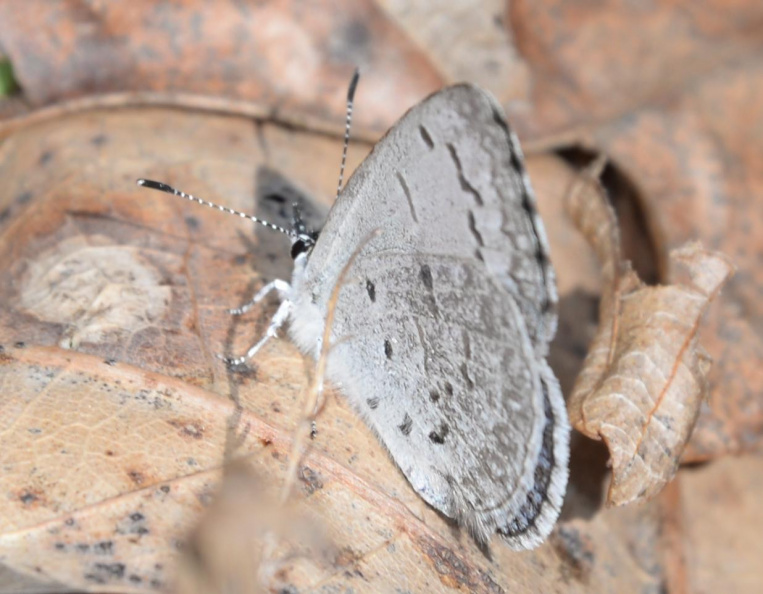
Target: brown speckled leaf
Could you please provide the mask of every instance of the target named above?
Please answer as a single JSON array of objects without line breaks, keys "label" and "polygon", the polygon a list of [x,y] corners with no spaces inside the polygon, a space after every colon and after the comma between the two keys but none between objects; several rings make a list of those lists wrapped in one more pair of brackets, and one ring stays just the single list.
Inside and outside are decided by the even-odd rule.
[{"label": "brown speckled leaf", "polygon": [[763,172],[763,134],[760,130],[763,51],[760,2],[707,0],[690,3],[663,2],[647,7],[625,2],[565,3],[557,0],[453,2],[446,9],[435,3],[385,0],[343,3],[277,1],[260,5],[210,1],[103,3],[37,0],[32,2],[0,4],[0,43],[13,61],[25,95],[0,102],[0,114],[25,113],[29,108],[70,97],[79,98],[0,123],[0,135],[27,122],[95,105],[154,104],[191,106],[259,117],[271,114],[281,120],[335,131],[341,124],[345,83],[354,65],[361,64],[364,79],[359,89],[355,133],[374,138],[420,97],[441,84],[466,79],[482,84],[501,99],[526,148],[585,146],[607,155],[633,187],[656,258],[647,258],[665,283],[675,282],[668,252],[690,241],[700,240],[705,247],[730,254],[739,270],[703,324],[704,343],[715,364],[709,373],[710,397],[701,407],[697,428],[683,457],[694,462],[756,447],[763,435],[763,368],[754,362],[763,357],[763,277],[759,263],[763,239],[753,223],[763,217]]},{"label": "brown speckled leaf", "polygon": [[527,73],[529,95],[505,106],[523,141],[544,147],[581,146],[606,154],[634,186],[656,254],[660,280],[669,284],[677,281],[668,253],[688,242],[698,240],[707,248],[730,255],[738,269],[702,324],[703,343],[714,362],[708,377],[711,397],[702,403],[697,426],[683,457],[686,461],[708,460],[727,453],[754,449],[763,435],[763,368],[756,363],[763,358],[763,269],[760,265],[763,239],[755,224],[763,218],[763,168],[763,131],[759,124],[763,119],[763,35],[761,30],[763,3],[751,1],[702,0],[690,3],[670,1],[645,5],[618,1],[578,2],[511,0],[507,23]]},{"label": "brown speckled leaf", "polygon": [[616,121],[650,105],[655,112],[671,107],[660,102],[692,90],[699,81],[709,82],[716,76],[749,60],[753,64],[763,48],[760,25],[763,8],[759,3],[742,1],[730,3],[723,0],[700,0],[688,4],[674,0],[661,2],[648,6],[611,0],[589,3],[565,2],[561,0],[514,0],[509,4],[510,20],[519,53],[527,62],[530,72],[531,96],[525,105],[516,107],[523,110],[522,127],[534,136],[577,131],[578,136],[607,122]]},{"label": "brown speckled leaf", "polygon": [[[181,594],[203,594],[229,591],[241,594],[281,591],[293,586],[300,573],[316,574],[334,571],[338,573],[358,571],[355,566],[358,553],[349,547],[340,550],[329,539],[330,527],[319,523],[319,517],[308,512],[310,497],[302,500],[303,505],[282,505],[274,494],[274,483],[242,460],[230,464],[225,470],[223,480],[214,501],[189,539],[179,566],[177,592]],[[302,466],[298,474],[305,494],[312,496],[324,487],[323,476],[308,466]]]},{"label": "brown speckled leaf", "polygon": [[14,5],[0,3],[0,43],[11,60],[28,104],[38,107],[73,99],[112,94],[112,102],[137,103],[191,104],[219,111],[272,115],[289,122],[337,129],[343,120],[347,81],[356,67],[362,68],[364,81],[357,98],[366,107],[356,116],[356,129],[381,133],[411,105],[441,86],[443,81],[422,52],[369,0],[348,1],[340,6],[326,0],[259,2],[188,0],[177,2],[135,0],[125,3],[32,0]]},{"label": "brown speckled leaf", "polygon": [[[342,141],[247,119],[163,109],[86,112],[27,126],[6,138],[0,151],[0,341],[4,348],[0,366],[0,446],[3,468],[0,487],[0,591],[11,592],[21,580],[57,591],[85,588],[101,592],[158,591],[175,582],[176,563],[189,535],[217,494],[226,462],[239,459],[269,488],[278,488],[286,471],[295,426],[301,418],[307,365],[287,339],[274,340],[257,356],[249,373],[230,373],[215,355],[241,352],[261,334],[273,309],[271,302],[242,319],[230,318],[225,309],[239,304],[268,279],[289,276],[288,241],[234,219],[135,186],[137,176],[157,177],[212,200],[270,216],[285,207],[267,196],[285,184],[331,202]],[[659,543],[655,506],[631,516],[589,512],[598,506],[600,477],[574,476],[564,512],[569,531],[535,551],[517,555],[493,539],[489,556],[421,501],[363,422],[339,395],[332,395],[318,419],[318,434],[296,482],[294,505],[309,515],[334,556],[305,554],[286,566],[282,578],[303,592],[316,585],[372,592],[393,589],[427,592],[511,592],[657,589],[663,577],[662,563],[651,553],[634,555],[634,542]],[[555,157],[528,160],[547,217],[560,212],[569,168]],[[549,240],[559,254],[582,242],[558,215]],[[565,265],[560,280],[564,298],[577,287],[575,270]],[[596,269],[589,255],[575,258],[590,277],[586,285],[594,291]],[[351,170],[370,147],[354,142],[350,154]],[[639,532],[622,528],[638,517]],[[568,332],[567,341],[585,343]],[[241,526],[258,526],[256,517]]]},{"label": "brown speckled leaf", "polygon": [[[282,438],[269,447],[284,457],[302,406],[303,362],[285,339],[269,344],[251,374],[229,376],[213,355],[240,352],[261,335],[272,308],[232,321],[224,312],[274,276],[289,276],[283,244],[259,232],[133,189],[134,176],[159,177],[212,199],[269,215],[283,206],[255,204],[254,196],[280,185],[260,165],[276,170],[328,204],[336,184],[338,144],[336,141],[241,118],[207,117],[190,111],[149,109],[118,114],[93,111],[93,106],[171,105],[307,125],[316,130],[341,130],[347,77],[362,65],[354,133],[374,137],[435,86],[465,78],[482,84],[502,101],[526,149],[578,145],[605,152],[631,190],[629,210],[616,203],[623,225],[623,251],[641,271],[640,259],[655,273],[644,277],[676,282],[668,253],[692,239],[731,255],[739,269],[706,315],[699,332],[712,360],[709,394],[682,460],[711,460],[727,453],[754,449],[763,435],[761,2],[560,3],[557,0],[454,2],[29,2],[0,4],[0,50],[11,54],[23,94],[0,101],[0,345],[26,340],[28,353],[47,345],[36,363],[66,382],[69,365],[56,357],[65,353],[105,392],[121,387],[114,370],[97,362],[111,359],[137,373],[140,394],[151,394],[154,379],[202,389],[202,398],[189,399],[189,416],[205,416],[191,409],[201,401],[228,418],[224,440],[213,422],[208,433],[216,455],[200,459],[214,469],[239,447],[258,477],[280,481],[285,460],[258,456],[256,440],[240,437],[264,426]],[[493,545],[489,561],[442,527],[403,482],[362,423],[337,399],[321,418],[315,452],[358,475],[437,531],[435,539],[412,537],[411,514],[394,523],[398,531],[391,554],[382,539],[378,549],[351,548],[317,570],[323,576],[341,567],[330,585],[378,592],[389,579],[404,590],[478,588],[486,571],[499,588],[510,591],[761,591],[755,575],[761,487],[748,457],[697,470],[685,468],[656,500],[645,505],[601,511],[605,457],[602,444],[584,438],[573,439],[572,472],[562,522],[546,547],[518,558]],[[16,481],[3,494],[2,519],[19,517],[20,527],[0,531],[11,554],[0,561],[0,592],[156,589],[172,572],[180,544],[216,489],[220,472],[203,489],[193,482],[200,470],[161,465],[145,484],[88,482],[87,466],[37,463],[34,434],[2,441],[3,458],[27,451],[26,475],[71,486],[54,502],[20,490],[25,481]],[[567,395],[596,328],[597,296],[602,292],[595,257],[564,218],[561,199],[574,171],[553,153],[527,159],[551,242],[551,253],[560,278],[560,328],[549,357]],[[168,519],[113,551],[88,546],[121,533],[116,529],[137,493],[176,484],[182,496],[150,516]],[[116,436],[108,423],[93,425],[81,450],[103,451],[103,443],[139,453],[143,434],[169,435],[158,443],[173,443],[180,426],[161,422],[139,432],[128,420]],[[339,544],[355,539],[366,508],[360,505],[354,481],[347,484],[334,508],[314,495],[304,501],[341,527]],[[25,517],[20,501],[73,511],[78,523],[62,561],[49,536],[65,526],[69,511],[46,520]],[[81,432],[76,385],[41,412],[28,406],[66,435],[72,426]],[[108,416],[149,417],[127,399],[94,403]],[[1,390],[13,416],[26,409],[17,391]],[[0,367],[2,381],[30,365],[19,361]],[[182,461],[185,448],[160,449],[161,457]],[[130,581],[125,555],[146,580]],[[632,241],[627,231],[643,216],[642,232]],[[44,398],[45,389],[20,391],[25,398]],[[369,149],[354,143],[351,164]],[[320,473],[318,484],[333,474],[311,461]],[[383,505],[374,520],[396,515]],[[376,573],[356,566],[368,558]]]},{"label": "brown speckled leaf", "polygon": [[506,2],[502,0],[450,0],[446,6],[436,0],[420,0],[413,2],[402,0],[377,0],[377,4],[390,16],[391,20],[425,52],[444,80],[450,82],[471,81],[491,91],[503,105],[515,100],[524,101],[530,93],[531,82],[528,64],[521,59],[514,44],[509,26]]},{"label": "brown speckled leaf", "polygon": [[683,282],[665,286],[649,287],[643,284],[627,262],[621,261],[615,220],[602,189],[594,179],[587,179],[570,191],[569,212],[601,258],[605,283],[601,303],[599,329],[568,401],[571,424],[591,438],[604,439],[609,450],[613,473],[607,501],[615,506],[654,497],[675,474],[683,451],[696,422],[701,402],[707,398],[706,374],[710,364],[709,358],[698,343],[698,328],[703,314],[734,270],[730,260],[722,254],[705,250],[698,244],[689,244],[670,253],[673,266],[683,266],[690,278]]}]

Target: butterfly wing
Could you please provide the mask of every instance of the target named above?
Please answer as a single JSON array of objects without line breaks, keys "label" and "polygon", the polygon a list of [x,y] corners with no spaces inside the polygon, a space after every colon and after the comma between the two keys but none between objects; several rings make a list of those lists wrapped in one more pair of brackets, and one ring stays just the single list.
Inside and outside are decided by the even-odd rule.
[{"label": "butterfly wing", "polygon": [[366,418],[417,492],[435,508],[467,525],[482,541],[498,529],[516,549],[537,545],[547,535],[558,514],[566,484],[568,447],[566,412],[558,385],[544,358],[556,325],[554,280],[545,239],[517,143],[498,106],[485,92],[467,84],[443,89],[409,111],[378,144],[350,180],[334,206],[303,272],[296,278],[292,336],[305,349],[314,349],[321,332],[329,296],[346,261],[375,228],[381,231],[358,256],[337,302],[328,374]]}]

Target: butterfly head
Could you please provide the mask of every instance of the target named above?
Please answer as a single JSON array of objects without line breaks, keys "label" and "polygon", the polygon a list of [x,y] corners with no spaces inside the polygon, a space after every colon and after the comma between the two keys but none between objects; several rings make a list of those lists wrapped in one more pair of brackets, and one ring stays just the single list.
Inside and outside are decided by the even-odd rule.
[{"label": "butterfly head", "polygon": [[[288,229],[243,212],[193,196],[162,182],[145,179],[138,179],[138,185],[171,194],[208,207],[249,220],[271,229],[289,236],[292,240],[291,255],[293,260],[303,266],[312,251],[318,237],[318,232],[308,228],[302,217],[300,208],[298,204],[293,205],[294,212],[292,229]],[[350,83],[347,98],[347,108],[345,134],[337,193],[337,198],[341,192],[348,148],[353,100],[359,77],[359,72],[356,68]]]},{"label": "butterfly head", "polygon": [[299,203],[293,203],[293,231],[291,253],[292,259],[296,260],[298,256],[304,254],[306,258],[311,252],[315,244],[318,237],[318,232],[308,227],[302,217],[301,209]]}]

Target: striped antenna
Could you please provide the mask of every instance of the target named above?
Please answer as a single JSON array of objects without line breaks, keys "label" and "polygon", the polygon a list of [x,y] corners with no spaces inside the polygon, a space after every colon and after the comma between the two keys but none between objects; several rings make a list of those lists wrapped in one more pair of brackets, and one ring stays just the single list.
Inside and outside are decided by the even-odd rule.
[{"label": "striped antenna", "polygon": [[356,67],[348,89],[347,98],[346,123],[343,150],[336,198],[338,198],[343,186],[344,173],[349,142],[354,97],[359,78],[359,69]]},{"label": "striped antenna", "polygon": [[146,179],[140,179],[136,181],[138,185],[178,196],[193,202],[216,209],[223,212],[244,218],[294,238],[298,237],[297,233],[266,221],[257,217],[234,209],[201,199],[174,188],[164,183]]}]

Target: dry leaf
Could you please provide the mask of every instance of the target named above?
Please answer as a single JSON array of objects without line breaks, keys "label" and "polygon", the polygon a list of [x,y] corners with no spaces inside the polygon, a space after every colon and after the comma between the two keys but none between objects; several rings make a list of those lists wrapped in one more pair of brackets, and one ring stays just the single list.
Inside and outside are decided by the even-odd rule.
[{"label": "dry leaf", "polygon": [[662,100],[693,89],[698,80],[707,80],[747,59],[754,64],[761,49],[760,20],[763,10],[760,3],[742,1],[731,4],[722,0],[704,0],[686,5],[680,2],[659,2],[647,10],[641,5],[608,0],[592,3],[561,2],[557,0],[515,0],[510,3],[510,22],[520,55],[527,61],[531,80],[531,95],[523,109],[522,128],[536,136],[596,129],[604,122],[614,122],[646,106],[660,109]]},{"label": "dry leaf", "polygon": [[709,373],[710,398],[702,404],[697,425],[683,457],[691,461],[708,460],[730,453],[755,449],[763,436],[763,367],[756,363],[763,358],[763,269],[760,265],[763,237],[757,225],[763,218],[763,168],[763,129],[757,123],[763,120],[763,66],[762,3],[742,0],[731,4],[722,0],[653,3],[647,10],[639,4],[606,0],[593,3],[515,0],[509,2],[511,36],[529,73],[530,96],[505,106],[526,147],[582,146],[605,154],[634,186],[657,258],[660,277],[666,283],[676,282],[668,253],[689,241],[699,240],[707,248],[731,256],[738,270],[702,323],[703,344],[715,362]]},{"label": "dry leaf", "polygon": [[[0,136],[19,127],[76,110],[132,104],[175,105],[309,125],[314,130],[340,131],[346,82],[356,64],[363,68],[354,133],[373,139],[388,128],[402,112],[432,89],[464,78],[484,85],[500,98],[527,151],[533,147],[562,148],[581,145],[607,154],[631,185],[647,230],[648,254],[666,282],[674,282],[668,252],[693,239],[732,257],[739,269],[703,325],[703,342],[715,363],[709,374],[710,394],[684,457],[695,461],[755,448],[763,435],[763,368],[755,363],[762,356],[763,275],[757,259],[763,244],[754,222],[763,219],[763,173],[763,133],[753,123],[763,119],[761,3],[753,0],[655,4],[648,10],[625,2],[561,3],[556,0],[527,0],[436,3],[386,0],[341,3],[280,1],[256,5],[188,0],[173,2],[79,3],[36,0],[20,4],[0,3],[0,45],[12,60],[25,95],[0,102],[1,117],[27,113],[29,117],[0,121]],[[29,113],[29,106],[51,105]]]},{"label": "dry leaf", "polygon": [[[302,500],[300,505],[284,504],[278,497],[273,485],[258,475],[251,465],[243,461],[238,461],[226,467],[225,474],[212,506],[208,509],[186,545],[178,571],[176,591],[180,594],[202,594],[232,592],[239,594],[263,594],[267,592],[300,591],[311,584],[305,578],[324,572],[340,573],[352,568],[351,563],[355,561],[346,549],[337,549],[326,536],[327,528]],[[299,476],[309,495],[323,486],[316,473],[309,467],[303,465]]]},{"label": "dry leaf", "polygon": [[[176,563],[189,533],[219,491],[231,447],[264,484],[280,488],[292,449],[295,426],[304,418],[305,362],[287,339],[273,340],[258,354],[251,373],[230,374],[215,354],[242,352],[260,336],[273,310],[267,303],[239,321],[225,312],[244,301],[267,279],[289,275],[288,242],[243,223],[136,187],[137,176],[158,177],[207,198],[258,214],[270,203],[275,214],[284,206],[270,198],[262,167],[276,169],[285,180],[328,203],[333,199],[342,141],[241,118],[168,110],[144,109],[88,112],[27,126],[5,140],[0,155],[0,273],[0,343],[6,347],[0,359],[0,445],[4,471],[0,478],[0,591],[16,592],[19,581],[31,582],[31,590],[159,591],[175,581]],[[654,551],[661,532],[653,506],[634,514],[590,513],[601,478],[582,488],[588,477],[574,477],[564,513],[594,556],[584,575],[576,570],[575,539],[566,538],[518,556],[495,540],[487,557],[467,534],[455,530],[416,495],[365,424],[341,397],[330,397],[318,421],[318,434],[301,466],[294,500],[311,513],[339,554],[328,560],[308,554],[288,574],[289,583],[359,591],[506,592],[658,589],[664,568],[653,552],[634,556],[632,542],[644,539]],[[564,166],[547,160],[527,163],[532,175]],[[562,193],[549,179],[537,188],[559,204]],[[351,170],[370,147],[353,142],[350,158]],[[559,285],[573,287],[570,276]],[[639,533],[627,527],[636,520]]]},{"label": "dry leaf", "polygon": [[584,174],[583,190],[574,187],[570,192],[569,213],[601,258],[605,285],[600,308],[600,326],[568,402],[572,425],[587,436],[605,441],[611,456],[612,478],[607,503],[619,505],[653,497],[674,477],[681,456],[698,416],[700,404],[707,396],[706,374],[711,362],[698,343],[697,331],[703,314],[733,271],[731,261],[721,253],[703,250],[697,242],[671,252],[672,263],[687,270],[691,280],[666,286],[648,287],[641,282],[628,263],[621,261],[615,217],[593,172],[596,164]]},{"label": "dry leaf", "polygon": [[428,56],[432,64],[446,81],[455,82],[467,80],[490,90],[503,105],[515,100],[525,101],[530,93],[530,73],[527,63],[521,59],[513,42],[508,16],[507,3],[503,0],[451,0],[446,5],[436,0],[420,0],[413,2],[402,0],[376,0],[378,4],[390,17]]},{"label": "dry leaf", "polygon": [[[394,0],[341,5],[316,3],[277,2],[261,6],[188,0],[170,3],[132,3],[116,9],[107,3],[35,2],[0,9],[0,45],[12,58],[24,95],[0,101],[0,118],[29,112],[30,106],[54,103],[26,118],[0,122],[0,342],[74,346],[100,360],[116,359],[205,390],[202,402],[219,404],[232,397],[246,412],[291,436],[301,408],[296,389],[304,380],[301,362],[285,340],[269,346],[252,374],[229,378],[213,358],[215,352],[240,353],[261,333],[269,312],[233,324],[223,310],[244,300],[261,279],[288,274],[288,261],[277,241],[243,226],[232,227],[161,200],[145,200],[130,187],[136,174],[166,177],[182,187],[241,208],[258,210],[263,163],[328,201],[333,196],[339,147],[335,141],[240,118],[209,118],[181,111],[149,110],[121,119],[89,108],[159,103],[309,124],[312,129],[341,130],[347,77],[359,60],[365,67],[358,97],[355,132],[382,131],[431,88],[466,77],[484,85],[502,100],[526,148],[581,145],[607,153],[630,186],[647,231],[634,246],[652,257],[666,283],[677,280],[667,253],[693,238],[732,256],[739,269],[701,325],[702,342],[715,361],[709,376],[711,390],[683,458],[700,461],[757,447],[763,432],[763,349],[759,219],[763,194],[761,114],[760,2],[705,0],[689,7],[666,2],[646,10],[619,2],[563,3],[552,0],[408,6]],[[661,497],[644,507],[600,511],[601,470],[585,448],[576,453],[559,539],[520,562],[497,551],[487,570],[441,533],[424,558],[445,572],[435,585],[469,584],[479,566],[503,589],[646,591],[678,591],[688,583],[674,559],[689,559],[691,588],[720,583],[735,591],[759,590],[745,573],[703,570],[714,553],[705,530],[683,548],[683,538],[672,538],[663,555],[664,518],[652,511],[668,506],[674,519],[683,516],[681,497]],[[569,167],[551,154],[527,160],[548,230],[560,288],[560,328],[551,359],[563,385],[571,386],[595,325],[598,284],[589,250],[581,251],[559,213]],[[340,402],[330,404],[316,446],[321,453],[417,511],[430,527],[437,523],[398,482],[372,436]],[[39,591],[42,579],[60,591],[86,585],[83,571],[59,572],[44,538],[52,524],[23,516],[18,530],[3,526],[0,538],[12,551],[18,534],[34,549],[34,568],[14,553],[0,564],[0,584],[7,592]],[[82,524],[80,545],[112,530],[120,501],[129,500],[133,486],[118,487],[116,496],[85,481],[59,499],[62,509],[86,509],[79,497],[88,492],[103,523]],[[136,561],[148,576],[152,561],[171,566],[175,545],[201,512],[172,501],[166,515],[184,522],[159,524],[159,544]],[[763,528],[746,512],[723,546],[729,558]],[[70,387],[43,416],[77,425],[77,387]],[[79,485],[84,465],[48,470],[55,481]],[[92,427],[91,445],[131,437],[130,428],[114,438],[106,424]],[[414,562],[389,556],[402,575],[430,576]],[[31,445],[23,440],[2,445],[9,457]],[[85,372],[107,383],[118,380],[94,365]],[[19,411],[19,395],[6,388],[3,404]],[[327,512],[353,526],[346,505]],[[712,494],[686,511],[700,515],[713,500]],[[91,274],[99,292],[85,297],[85,274]],[[12,492],[0,518],[18,514]],[[66,556],[76,569],[93,556]],[[230,42],[242,28],[248,31],[243,45]],[[139,375],[140,390],[150,389],[152,377]],[[17,373],[18,361],[1,368],[0,374]],[[350,486],[343,501],[353,503],[358,497]],[[369,147],[354,145],[356,161]],[[223,455],[200,462],[214,468]],[[267,42],[286,31],[288,42]],[[120,560],[100,557],[101,568]],[[79,296],[67,309],[61,298]],[[176,480],[187,484],[192,468]],[[156,448],[172,459],[172,448]],[[23,496],[34,507],[34,492]],[[225,406],[216,415],[233,415]]]},{"label": "dry leaf", "polygon": [[264,117],[271,115],[293,124],[308,125],[313,129],[341,129],[348,80],[357,66],[363,69],[363,85],[359,88],[355,130],[382,134],[405,110],[445,83],[424,54],[369,0],[348,1],[339,6],[325,0],[241,3],[232,0],[163,2],[133,0],[129,3],[57,2],[30,0],[14,7],[0,3],[0,43],[15,66],[16,75],[30,105],[38,107],[81,98],[71,105],[92,105],[87,97],[111,95],[103,104],[172,104]]},{"label": "dry leaf", "polygon": [[242,462],[231,463],[226,468],[226,475],[214,506],[204,517],[192,538],[178,575],[179,591],[185,594],[230,591],[243,594],[300,589],[311,585],[312,576],[325,570],[314,565],[331,566],[336,573],[346,572],[348,564],[353,564],[358,560],[350,548],[337,551],[325,536],[326,529],[318,525],[318,519],[293,504],[291,497],[297,480],[305,484],[308,497],[324,486],[319,474],[302,463],[311,446],[309,437],[316,418],[325,405],[324,376],[331,344],[330,338],[337,299],[355,259],[375,233],[358,246],[342,270],[333,289],[329,302],[320,355],[304,398],[303,415],[294,430],[287,468],[277,499],[273,494],[273,485],[266,485]]}]

